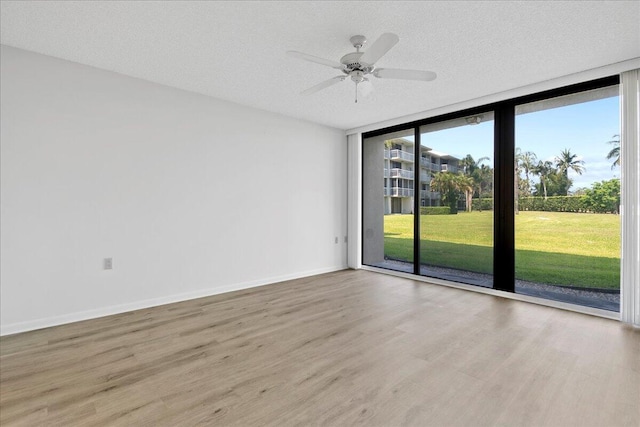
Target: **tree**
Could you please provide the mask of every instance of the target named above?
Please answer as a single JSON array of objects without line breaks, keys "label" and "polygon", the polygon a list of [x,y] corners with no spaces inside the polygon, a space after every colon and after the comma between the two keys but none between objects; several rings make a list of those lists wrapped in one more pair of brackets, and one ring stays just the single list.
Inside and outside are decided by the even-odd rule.
[{"label": "tree", "polygon": [[605,212],[619,213],[620,199],[620,179],[612,179],[594,183],[591,189],[586,190],[585,203],[588,208],[594,212],[606,213]]},{"label": "tree", "polygon": [[548,174],[545,180],[546,187],[548,196],[564,196],[568,195],[568,190],[572,185],[573,181],[564,174],[557,170],[553,170],[550,174]]},{"label": "tree", "polygon": [[586,170],[584,167],[584,161],[578,159],[578,155],[571,153],[570,149],[564,149],[559,156],[555,157],[556,166],[560,172],[567,176],[568,174],[568,170],[570,169],[580,175]]},{"label": "tree", "polygon": [[516,158],[519,167],[519,171],[524,172],[525,178],[524,183],[518,187],[521,189],[519,190],[524,192],[523,196],[530,196],[532,184],[531,186],[530,174],[532,174],[537,164],[538,160],[536,154],[530,151],[523,153],[517,152]]},{"label": "tree", "polygon": [[612,140],[606,143],[611,144],[614,146],[608,153],[606,158],[609,160],[614,159],[611,169],[617,166],[620,166],[620,136],[620,134],[613,135]]},{"label": "tree", "polygon": [[457,206],[461,193],[468,191],[469,185],[468,177],[464,177],[464,175],[450,172],[439,172],[434,175],[431,181],[430,185],[433,190],[440,192],[441,196],[442,204],[450,206],[451,213],[457,212]]},{"label": "tree", "polygon": [[468,154],[462,160],[460,160],[459,165],[462,169],[464,174],[468,176],[474,176],[478,169],[480,168],[483,161],[489,160],[489,157],[481,157],[476,162],[470,154]]},{"label": "tree", "polygon": [[467,154],[464,158],[459,161],[459,167],[464,171],[462,172],[466,175],[471,175],[477,166],[476,162],[470,154]]},{"label": "tree", "polygon": [[[493,170],[482,162],[489,160],[489,157],[481,157],[476,161],[469,153],[458,163],[462,173],[438,177],[431,185],[437,187],[442,186],[445,191],[440,191],[443,198],[443,204],[448,204],[454,212],[457,207],[457,202],[463,192],[464,194],[466,206],[466,210],[470,212],[472,209],[472,200],[475,193],[481,198],[483,191],[487,189],[491,190]],[[449,189],[454,188],[455,195]]]},{"label": "tree", "polygon": [[540,177],[540,187],[541,185],[543,194],[546,201],[547,198],[547,182],[546,184],[548,178],[551,173],[555,172],[552,161],[539,161],[536,165],[532,170],[532,172]]},{"label": "tree", "polygon": [[457,175],[456,181],[459,191],[463,191],[465,195],[466,211],[471,213],[472,205],[472,197],[474,189],[474,180],[471,176],[463,175]]},{"label": "tree", "polygon": [[[586,170],[584,166],[584,161],[578,159],[578,155],[571,153],[570,149],[564,149],[559,156],[555,157],[555,163],[560,173],[564,174],[564,177],[568,179],[568,171],[572,170],[580,176]],[[569,187],[568,186],[564,195],[568,195],[568,191]]]},{"label": "tree", "polygon": [[483,164],[475,171],[473,177],[475,185],[478,191],[479,204],[480,208],[478,209],[482,210],[482,198],[484,193],[488,191],[490,198],[493,188],[492,186],[493,182],[493,169],[488,166]]}]

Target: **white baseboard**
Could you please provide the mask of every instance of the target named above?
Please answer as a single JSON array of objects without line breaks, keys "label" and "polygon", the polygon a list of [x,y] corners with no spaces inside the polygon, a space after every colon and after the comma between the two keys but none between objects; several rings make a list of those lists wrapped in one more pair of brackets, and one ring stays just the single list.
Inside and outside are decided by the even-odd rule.
[{"label": "white baseboard", "polygon": [[290,280],[343,270],[349,268],[345,265],[336,267],[330,267],[250,281],[220,287],[203,289],[196,291],[155,298],[123,304],[105,307],[84,311],[21,322],[0,325],[0,336],[13,334],[96,318],[167,304],[215,295],[235,291],[268,285]]}]

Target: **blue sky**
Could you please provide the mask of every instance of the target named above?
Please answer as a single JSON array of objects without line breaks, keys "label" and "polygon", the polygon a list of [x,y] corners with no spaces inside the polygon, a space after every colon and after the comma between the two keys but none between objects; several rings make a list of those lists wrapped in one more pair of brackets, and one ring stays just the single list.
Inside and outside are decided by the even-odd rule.
[{"label": "blue sky", "polygon": [[[542,160],[552,160],[565,148],[578,155],[585,163],[586,172],[581,176],[570,171],[569,176],[573,181],[572,190],[582,187],[590,187],[592,183],[620,176],[620,167],[611,168],[612,161],[605,158],[613,146],[606,143],[619,133],[619,97],[611,97],[598,100],[524,114],[516,116],[516,144],[523,152],[532,151]],[[493,121],[488,121],[472,126],[463,126],[425,134],[421,138],[423,144],[435,150],[445,152],[461,158],[470,153],[476,159],[483,157],[490,157],[490,164],[493,165]]]}]

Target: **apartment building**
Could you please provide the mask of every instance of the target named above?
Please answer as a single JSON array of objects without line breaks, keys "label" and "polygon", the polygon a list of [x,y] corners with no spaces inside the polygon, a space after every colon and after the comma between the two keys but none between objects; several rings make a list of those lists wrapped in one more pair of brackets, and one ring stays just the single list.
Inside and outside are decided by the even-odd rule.
[{"label": "apartment building", "polygon": [[384,214],[401,213],[412,213],[415,193],[415,170],[419,169],[420,183],[420,206],[439,206],[441,202],[440,193],[430,189],[430,181],[435,172],[457,172],[460,159],[445,153],[437,151],[422,145],[420,151],[419,168],[415,166],[414,142],[404,138],[398,138],[385,141],[384,160]]}]

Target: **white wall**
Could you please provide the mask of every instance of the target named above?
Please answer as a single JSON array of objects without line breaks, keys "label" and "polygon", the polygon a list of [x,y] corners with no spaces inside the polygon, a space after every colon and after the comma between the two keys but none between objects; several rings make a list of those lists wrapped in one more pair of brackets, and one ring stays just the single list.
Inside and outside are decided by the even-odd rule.
[{"label": "white wall", "polygon": [[[13,48],[1,46],[1,334],[6,334],[163,303],[345,268],[347,149],[345,132],[262,111]],[[114,270],[102,270],[102,258],[113,257]]]}]

